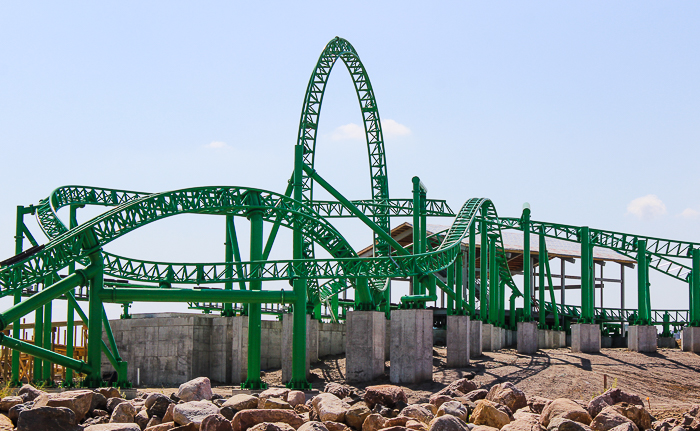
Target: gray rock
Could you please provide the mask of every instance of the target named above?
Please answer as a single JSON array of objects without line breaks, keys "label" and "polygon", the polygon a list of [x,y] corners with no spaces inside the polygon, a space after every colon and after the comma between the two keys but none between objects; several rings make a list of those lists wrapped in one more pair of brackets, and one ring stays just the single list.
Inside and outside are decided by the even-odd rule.
[{"label": "gray rock", "polygon": [[136,410],[132,404],[128,402],[122,402],[115,407],[113,411],[110,419],[110,423],[127,423],[134,422],[134,418],[136,414]]},{"label": "gray rock", "polygon": [[221,415],[211,415],[205,418],[201,423],[200,427],[200,431],[232,431],[232,427],[231,422]]},{"label": "gray rock", "polygon": [[137,424],[133,423],[110,423],[106,424],[99,424],[88,426],[84,431],[141,431],[141,428]]},{"label": "gray rock", "polygon": [[25,384],[18,390],[17,395],[22,397],[25,402],[32,401],[41,395],[46,394],[46,392],[40,390],[35,388],[31,385]]},{"label": "gray rock", "polygon": [[200,400],[202,401],[191,401],[175,405],[173,412],[173,418],[176,423],[180,425],[185,425],[189,423],[194,423],[198,425],[208,416],[212,415],[216,415],[219,413],[219,409],[212,403],[208,401]]},{"label": "gray rock", "polygon": [[169,406],[172,402],[170,398],[163,394],[155,393],[150,395],[147,399],[145,403],[149,417],[152,416],[156,416],[160,418],[163,418]]},{"label": "gray rock", "polygon": [[44,406],[22,411],[19,416],[17,426],[17,431],[77,431],[78,429],[75,413],[71,409],[64,407],[48,407]]},{"label": "gray rock", "polygon": [[186,402],[193,401],[210,400],[213,394],[211,388],[211,381],[206,377],[199,377],[184,383],[180,386],[176,395],[179,399]]}]

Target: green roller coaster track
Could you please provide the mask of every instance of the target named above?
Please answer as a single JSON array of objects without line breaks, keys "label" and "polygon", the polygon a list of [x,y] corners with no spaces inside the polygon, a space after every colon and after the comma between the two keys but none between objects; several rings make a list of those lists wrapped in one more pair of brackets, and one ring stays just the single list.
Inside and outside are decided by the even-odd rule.
[{"label": "green roller coaster track", "polygon": [[[128,386],[125,363],[120,356],[105,313],[104,303],[123,303],[126,313],[131,302],[187,302],[194,309],[220,310],[223,316],[246,314],[249,320],[248,378],[242,387],[256,389],[266,386],[260,379],[260,324],[263,304],[280,304],[293,314],[293,367],[289,388],[309,388],[305,372],[306,338],[306,313],[320,318],[321,304],[331,305],[331,316],[338,317],[339,294],[352,288],[355,300],[342,302],[344,309],[385,311],[389,318],[392,278],[412,278],[413,294],[401,297],[400,308],[422,308],[438,298],[438,289],[449,297],[449,314],[465,314],[501,327],[515,327],[516,320],[533,321],[536,310],[540,325],[547,328],[547,316],[554,317],[554,326],[561,326],[564,320],[588,323],[653,325],[700,326],[700,244],[530,220],[530,208],[525,208],[520,218],[499,218],[493,203],[487,198],[471,198],[455,214],[444,200],[427,199],[427,190],[417,177],[413,179],[413,196],[406,199],[389,199],[386,158],[378,108],[369,77],[355,49],[345,39],[335,38],[325,47],[309,80],[302,110],[295,152],[293,175],[284,193],[244,187],[199,187],[159,193],[153,193],[80,186],[62,186],[36,205],[17,207],[16,255],[0,263],[0,296],[13,296],[15,305],[0,314],[0,330],[12,325],[12,335],[0,334],[0,344],[13,349],[12,382],[19,385],[19,352],[36,356],[34,377],[48,380],[50,362],[84,375],[83,386],[101,386],[101,356],[103,352],[119,374],[117,385]],[[363,118],[370,168],[371,199],[349,201],[315,170],[316,136],[324,93],[332,68],[340,58],[352,77]],[[116,255],[103,250],[112,241],[150,223],[179,214],[223,215],[226,219],[226,251],[223,262],[203,263],[154,262]],[[638,262],[638,309],[595,308],[592,251],[595,246],[609,248]],[[545,236],[581,244],[581,306],[557,305],[551,285]],[[548,275],[550,299],[545,301],[545,289],[540,289],[539,299],[532,300],[531,277],[523,277],[522,291],[516,286],[510,271],[501,232],[511,228],[540,236],[541,281]],[[74,311],[88,326],[87,362],[73,359],[71,338],[66,356],[51,351],[48,341],[51,321],[51,301],[68,300],[68,326],[74,325]],[[648,272],[650,268],[689,284],[689,310],[652,310],[650,302]],[[360,257],[329,219],[357,218],[373,231],[374,239],[371,257]],[[413,217],[414,243],[404,247],[390,235],[391,217]],[[269,260],[270,252],[281,226],[293,232],[292,259]],[[242,261],[234,217],[246,217],[250,223],[250,260]],[[19,319],[35,311],[35,344],[19,340]],[[427,236],[427,217],[452,217],[451,228],[436,235]],[[23,220],[25,215],[33,214],[49,242],[40,245]],[[104,213],[78,225],[76,211],[86,206],[106,206]],[[322,186],[336,200],[319,202],[313,198],[313,185]],[[263,290],[263,282],[287,280],[292,290]],[[525,273],[532,273],[530,236],[525,234]],[[67,225],[57,215],[61,208],[71,209]],[[315,258],[314,246],[321,246],[331,257]],[[263,236],[263,222],[272,225],[267,240]],[[516,297],[523,297],[524,308],[515,310]],[[480,268],[476,269],[476,244],[480,246]],[[510,303],[509,322],[505,318],[506,303]],[[201,288],[202,284],[223,285],[219,288]],[[64,384],[73,384],[70,371]],[[87,314],[79,305],[87,300]],[[32,245],[25,251],[24,239]],[[462,266],[469,268],[463,279]]]}]

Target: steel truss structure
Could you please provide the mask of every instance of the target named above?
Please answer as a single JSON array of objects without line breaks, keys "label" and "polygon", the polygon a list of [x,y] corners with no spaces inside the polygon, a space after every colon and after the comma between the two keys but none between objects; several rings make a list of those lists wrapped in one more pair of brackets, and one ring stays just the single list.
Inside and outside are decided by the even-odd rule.
[{"label": "steel truss structure", "polygon": [[[512,328],[517,320],[534,321],[533,310],[538,312],[540,325],[546,327],[546,316],[554,316],[554,326],[560,326],[559,317],[589,323],[670,324],[700,326],[700,244],[530,220],[529,207],[517,218],[500,218],[490,199],[470,198],[455,214],[444,200],[427,199],[427,189],[416,176],[411,199],[390,199],[381,121],[371,82],[358,54],[348,41],[336,37],[325,47],[309,80],[302,110],[295,152],[293,175],[284,193],[244,187],[199,187],[159,193],[152,193],[79,186],[60,187],[36,205],[18,207],[15,256],[0,263],[0,296],[13,296],[15,305],[0,314],[0,330],[12,325],[12,336],[0,332],[0,344],[13,349],[12,383],[19,384],[19,352],[35,356],[34,375],[49,380],[48,365],[53,362],[85,376],[80,383],[88,388],[103,385],[100,371],[103,352],[118,373],[118,385],[127,387],[126,364],[120,357],[104,308],[104,303],[122,303],[128,318],[128,305],[136,301],[183,302],[208,312],[218,308],[224,316],[247,314],[249,321],[248,376],[243,388],[257,389],[266,386],[260,379],[260,326],[262,312],[293,312],[293,372],[288,387],[305,390],[306,313],[319,318],[321,304],[330,305],[333,319],[339,316],[338,309],[391,311],[391,278],[413,279],[413,292],[401,298],[400,308],[422,308],[438,298],[438,288],[449,297],[448,313],[469,315],[495,325]],[[339,59],[345,64],[353,80],[363,118],[370,168],[371,199],[350,201],[325,180],[315,169],[316,136],[323,98],[330,73]],[[150,223],[181,214],[219,215],[226,217],[226,250],[223,262],[203,263],[154,262],[116,255],[103,250],[110,242]],[[607,247],[638,262],[639,305],[636,310],[595,308],[592,247]],[[551,237],[581,243],[581,307],[558,305],[554,297],[544,238]],[[511,276],[501,234],[503,229],[516,229],[539,235],[541,243],[540,287],[549,284],[549,302],[541,288],[539,300],[532,301],[532,278],[525,275],[521,292]],[[65,355],[52,352],[43,328],[51,327],[51,303],[55,300],[68,300],[68,333],[72,334],[75,311],[88,328],[87,361],[74,360],[70,337]],[[648,277],[649,268],[689,283],[690,310],[651,310]],[[329,220],[349,217],[361,220],[374,234],[373,256],[361,258]],[[413,217],[413,244],[403,248],[390,234],[391,217]],[[289,260],[269,260],[270,252],[281,227],[293,231],[293,249]],[[234,220],[244,216],[250,223],[250,260],[242,261]],[[451,228],[431,239],[425,234],[428,216],[453,218]],[[35,344],[19,340],[20,318],[35,311]],[[78,225],[77,209],[87,206],[106,206],[105,213]],[[24,223],[25,216],[34,214],[48,242],[40,244]],[[264,290],[264,281],[287,280],[293,290]],[[529,235],[525,235],[525,274],[533,274]],[[313,186],[320,186],[332,195],[335,201],[314,201]],[[339,294],[352,288],[354,301],[339,301]],[[60,208],[71,209],[67,224],[56,215]],[[315,258],[314,246],[322,247],[331,257]],[[480,241],[480,268],[476,269],[476,241]],[[515,310],[515,298],[523,296],[524,309]],[[272,225],[268,238],[263,238],[263,222]],[[64,384],[73,385],[73,375],[68,372]],[[505,320],[506,302],[510,304],[510,321]],[[461,244],[468,239],[469,248],[464,252]],[[202,284],[223,286],[204,289]],[[24,249],[25,238],[32,246]],[[80,303],[88,303],[84,313]]]}]

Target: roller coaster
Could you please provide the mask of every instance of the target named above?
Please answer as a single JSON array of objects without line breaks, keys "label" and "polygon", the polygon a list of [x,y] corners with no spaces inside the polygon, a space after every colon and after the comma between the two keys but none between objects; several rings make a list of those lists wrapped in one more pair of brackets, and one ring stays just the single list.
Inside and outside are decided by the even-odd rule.
[{"label": "roller coaster", "polygon": [[[208,311],[218,308],[223,316],[248,315],[249,322],[248,377],[242,387],[256,390],[265,386],[260,377],[261,313],[275,303],[293,313],[293,358],[291,388],[308,389],[305,369],[307,313],[320,317],[318,309],[325,304],[334,319],[339,317],[339,309],[390,311],[392,307],[421,308],[436,300],[440,291],[447,295],[450,314],[463,315],[502,327],[514,327],[517,321],[539,320],[540,327],[563,326],[563,321],[600,324],[624,322],[637,325],[700,326],[700,244],[531,220],[529,207],[517,218],[500,218],[492,201],[485,198],[469,198],[456,214],[444,200],[428,199],[426,186],[415,176],[411,198],[401,199],[390,198],[384,141],[378,108],[368,74],[352,44],[338,37],[326,45],[308,82],[299,125],[292,175],[284,193],[245,187],[200,187],[157,193],[78,186],[62,186],[35,205],[17,207],[16,255],[0,263],[0,295],[14,297],[14,305],[0,314],[0,344],[13,349],[12,381],[19,385],[19,352],[35,356],[35,376],[48,377],[46,364],[58,364],[71,370],[64,383],[73,384],[73,372],[82,375],[79,384],[88,387],[102,386],[101,361],[103,353],[118,373],[117,386],[128,386],[125,361],[121,360],[103,304],[123,304],[126,315],[131,302],[180,302]],[[325,89],[332,69],[340,58],[351,75],[362,113],[370,168],[371,199],[350,201],[321,176],[315,166],[317,131]],[[212,263],[157,262],[116,255],[103,249],[112,241],[150,223],[181,214],[224,215],[226,222],[225,261]],[[592,248],[608,248],[637,261],[639,306],[635,310],[595,308]],[[555,301],[543,238],[550,237],[581,244],[581,306],[562,306]],[[535,300],[531,277],[523,277],[522,290],[514,282],[503,245],[502,230],[520,230],[540,237],[541,286],[549,285],[549,299],[542,288]],[[51,301],[68,300],[68,326],[73,325],[75,311],[88,327],[87,361],[74,359],[69,337],[66,355],[55,353],[47,343]],[[650,268],[689,284],[689,310],[652,310],[650,301],[648,275]],[[363,222],[374,234],[372,257],[360,257],[330,220],[337,218],[355,218]],[[293,231],[292,259],[272,260],[268,258],[281,226]],[[413,243],[403,247],[391,236],[391,217],[412,217],[414,230]],[[234,219],[243,216],[250,222],[250,260],[242,261]],[[402,298],[399,304],[391,304],[391,278],[412,279],[413,290]],[[35,311],[35,343],[19,339],[20,318]],[[452,218],[450,229],[428,237],[426,230],[427,217]],[[77,210],[89,205],[106,207],[103,213],[83,223],[77,223]],[[27,215],[34,215],[48,241],[42,245],[24,222]],[[524,274],[532,274],[530,235],[524,235]],[[291,284],[291,290],[265,290],[262,283],[283,280]],[[314,200],[314,185],[324,188],[335,200]],[[56,215],[61,208],[69,208],[69,220],[65,222]],[[338,294],[352,289],[354,300],[341,300]],[[315,247],[321,247],[331,257],[315,258]],[[267,240],[263,234],[263,222],[271,225]],[[514,301],[523,296],[523,308],[516,310]],[[506,321],[506,304],[511,305]],[[32,245],[25,250],[25,239]],[[87,302],[87,313],[80,305]],[[479,264],[476,268],[478,243]]]}]

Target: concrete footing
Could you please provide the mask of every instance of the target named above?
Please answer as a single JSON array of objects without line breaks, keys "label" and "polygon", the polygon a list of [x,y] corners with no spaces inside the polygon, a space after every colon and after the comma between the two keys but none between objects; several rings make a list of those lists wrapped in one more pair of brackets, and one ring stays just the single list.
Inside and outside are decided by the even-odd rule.
[{"label": "concrete footing", "polygon": [[546,330],[538,329],[538,340],[537,344],[539,349],[553,349],[566,347],[566,335],[564,331],[560,331],[545,329]]},{"label": "concrete footing", "polygon": [[530,355],[535,353],[538,348],[538,342],[537,323],[533,321],[529,322],[517,322],[517,352],[521,354]]},{"label": "concrete footing", "polygon": [[687,327],[682,330],[681,337],[681,343],[683,351],[688,351],[696,353],[700,353],[700,327]]},{"label": "concrete footing", "polygon": [[[293,314],[287,313],[282,315],[282,381],[286,383],[290,381],[292,376],[293,326]],[[310,377],[310,364],[313,362],[318,362],[318,321],[311,319],[311,316],[307,315],[307,337],[306,342],[307,346],[306,361],[306,376]]]},{"label": "concrete footing", "polygon": [[346,316],[346,382],[359,382],[370,381],[384,374],[385,355],[386,321],[384,312],[370,311],[350,311]]},{"label": "concrete footing", "polygon": [[469,353],[471,358],[475,358],[482,355],[482,322],[478,320],[470,320],[469,328],[470,334],[469,342],[470,344],[470,348]]},{"label": "concrete footing", "polygon": [[659,336],[657,339],[657,344],[658,348],[678,348],[678,345],[675,338],[673,337],[663,337]]},{"label": "concrete footing", "polygon": [[637,352],[652,353],[657,351],[657,331],[655,326],[647,325],[636,325],[628,327],[628,349]]},{"label": "concrete footing", "polygon": [[494,326],[490,324],[482,322],[481,329],[482,327],[482,352],[490,352],[494,350],[492,347],[492,331]]},{"label": "concrete footing", "polygon": [[447,316],[446,345],[447,354],[446,365],[453,368],[462,368],[469,366],[470,332],[470,320],[469,316]]},{"label": "concrete footing", "polygon": [[599,353],[601,348],[601,335],[599,326],[595,324],[572,324],[571,329],[572,338],[571,345],[571,352],[592,353]]},{"label": "concrete footing", "polygon": [[[432,381],[433,343],[433,310],[391,310],[391,317],[390,380],[392,384],[414,383]],[[349,345],[347,351],[348,355],[350,351]]]},{"label": "concrete footing", "polygon": [[483,323],[482,326],[482,351],[497,351],[503,349],[507,341],[506,338],[506,329],[495,326],[491,324]]},{"label": "concrete footing", "polygon": [[556,349],[560,348],[564,348],[567,346],[566,339],[566,333],[567,332],[563,331],[552,330],[553,338],[553,347],[551,347]]}]

